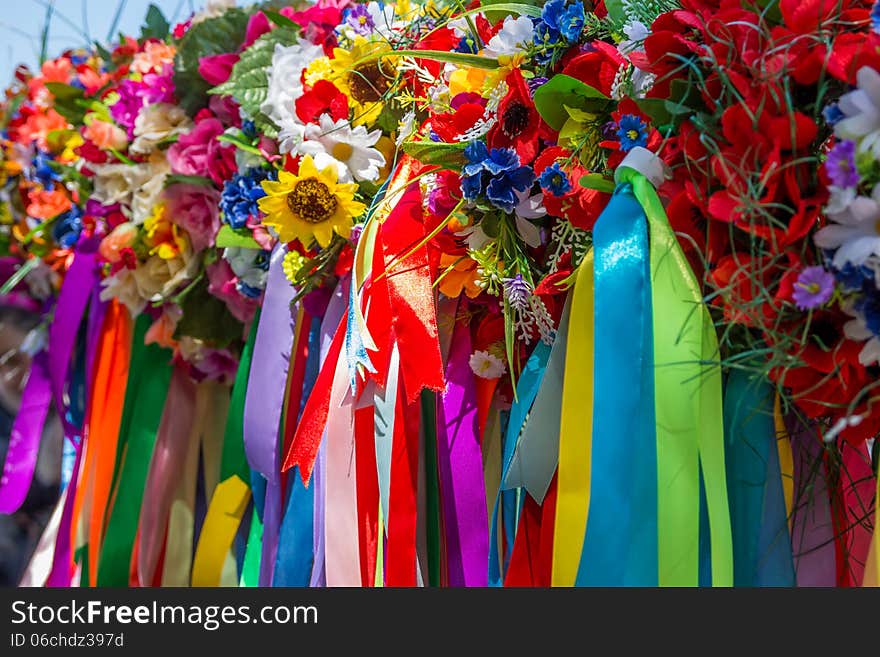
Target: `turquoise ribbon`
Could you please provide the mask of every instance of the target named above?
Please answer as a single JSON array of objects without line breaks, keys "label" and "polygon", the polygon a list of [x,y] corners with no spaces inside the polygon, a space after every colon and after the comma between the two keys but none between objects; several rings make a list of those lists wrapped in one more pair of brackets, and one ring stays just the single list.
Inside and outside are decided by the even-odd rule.
[{"label": "turquoise ribbon", "polygon": [[657,586],[658,577],[657,508],[657,459],[654,406],[652,305],[646,213],[634,196],[630,183],[618,186],[609,204],[598,219],[593,235],[594,263],[595,375],[590,508],[576,584],[580,586]]},{"label": "turquoise ribbon", "polygon": [[505,507],[505,527],[509,529],[507,554],[512,548],[516,511],[516,491],[503,491],[501,487],[508,474],[520,433],[529,411],[537,395],[551,351],[551,347],[540,341],[531,354],[517,383],[516,392],[516,399],[511,408],[503,442],[501,483],[498,490],[491,519],[489,547],[488,585],[498,587],[503,585],[503,578],[498,549],[498,525],[499,507],[504,497]]},{"label": "turquoise ribbon", "polygon": [[775,391],[765,379],[740,369],[732,371],[726,384],[724,398],[725,455],[734,557],[734,586],[795,586],[795,576],[776,440],[773,405]]}]

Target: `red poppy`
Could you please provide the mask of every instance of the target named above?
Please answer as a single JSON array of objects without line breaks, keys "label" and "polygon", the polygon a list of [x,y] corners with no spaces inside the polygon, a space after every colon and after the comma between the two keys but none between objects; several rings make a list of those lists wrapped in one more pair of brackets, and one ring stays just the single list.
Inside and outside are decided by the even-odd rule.
[{"label": "red poppy", "polygon": [[598,41],[589,44],[589,50],[572,58],[563,69],[561,73],[579,80],[610,97],[616,76],[626,60],[613,45]]},{"label": "red poppy", "polygon": [[332,82],[325,80],[320,80],[294,102],[297,116],[305,123],[317,123],[321,115],[326,113],[335,121],[349,117],[348,98]]},{"label": "red poppy", "polygon": [[506,77],[508,92],[499,104],[496,123],[488,132],[487,141],[489,148],[513,148],[517,153],[522,164],[530,164],[537,154],[542,120],[536,109],[525,80],[518,69],[514,69]]},{"label": "red poppy", "polygon": [[444,142],[449,143],[460,141],[460,137],[473,127],[484,116],[485,110],[482,104],[471,102],[464,102],[453,112],[437,114],[431,117],[430,122],[432,131]]}]

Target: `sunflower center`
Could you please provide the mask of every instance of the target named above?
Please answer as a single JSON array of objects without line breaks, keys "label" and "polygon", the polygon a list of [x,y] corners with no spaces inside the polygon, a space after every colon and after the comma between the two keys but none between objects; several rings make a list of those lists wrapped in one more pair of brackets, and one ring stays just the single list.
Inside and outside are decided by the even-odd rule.
[{"label": "sunflower center", "polygon": [[525,130],[529,123],[529,110],[522,102],[515,102],[508,106],[505,110],[502,117],[502,129],[507,136],[511,137],[515,137],[519,135]]},{"label": "sunflower center", "polygon": [[334,213],[338,205],[338,201],[325,184],[313,178],[309,178],[298,182],[294,188],[287,196],[287,204],[292,212],[305,221],[316,224],[328,220]]},{"label": "sunflower center", "polygon": [[349,84],[351,95],[356,101],[362,104],[369,103],[374,103],[380,100],[383,94],[390,86],[390,82],[384,74],[378,62],[372,62],[360,66],[349,75]]},{"label": "sunflower center", "polygon": [[353,150],[352,146],[350,144],[342,142],[338,142],[333,146],[331,154],[334,158],[343,162],[348,160],[352,156]]}]

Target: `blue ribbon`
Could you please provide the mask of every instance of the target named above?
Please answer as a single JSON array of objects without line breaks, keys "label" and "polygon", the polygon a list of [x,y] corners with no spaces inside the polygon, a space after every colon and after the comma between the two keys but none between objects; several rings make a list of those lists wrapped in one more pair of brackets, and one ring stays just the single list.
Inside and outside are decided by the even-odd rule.
[{"label": "blue ribbon", "polygon": [[503,491],[501,487],[507,476],[521,430],[540,387],[551,351],[551,347],[540,341],[531,354],[517,383],[516,399],[511,408],[503,442],[501,483],[498,490],[491,520],[489,547],[488,585],[497,587],[502,586],[503,580],[497,547],[498,539],[498,525],[499,505],[504,502],[504,522],[507,532],[507,552],[505,562],[509,556],[513,541],[513,535],[517,516],[516,491]]},{"label": "blue ribbon", "polygon": [[[288,500],[281,526],[274,573],[273,586],[294,587],[308,587],[314,559],[313,545],[314,495],[314,486],[305,488],[297,466],[289,474]],[[320,319],[313,318],[310,327],[308,349],[303,386],[303,391],[297,417],[301,416],[304,407],[318,374],[320,353],[321,325]]]},{"label": "blue ribbon", "polygon": [[658,580],[656,436],[655,430],[652,310],[646,213],[634,196],[630,184],[618,185],[609,204],[598,219],[593,235],[595,287],[595,343],[591,498],[582,554],[576,581],[577,586],[656,586]]},{"label": "blue ribbon", "polygon": [[725,455],[734,555],[734,586],[795,586],[795,576],[778,455],[773,410],[774,390],[766,380],[742,370],[734,370],[729,376],[724,394]]}]

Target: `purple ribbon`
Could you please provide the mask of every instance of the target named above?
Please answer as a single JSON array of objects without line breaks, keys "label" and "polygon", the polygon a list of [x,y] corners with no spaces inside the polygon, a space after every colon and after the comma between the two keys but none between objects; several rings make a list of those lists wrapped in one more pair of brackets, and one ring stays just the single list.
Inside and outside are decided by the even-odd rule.
[{"label": "purple ribbon", "polygon": [[475,380],[469,364],[471,352],[470,328],[464,323],[456,323],[451,343],[446,372],[447,387],[438,410],[438,465],[448,565],[449,586],[488,587],[488,518],[481,448],[479,436]]},{"label": "purple ribbon", "polygon": [[296,313],[291,307],[294,291],[283,271],[282,262],[287,250],[279,243],[272,254],[264,299],[258,325],[244,408],[243,438],[245,451],[250,467],[261,474],[267,481],[263,520],[264,524],[259,586],[270,586],[273,578],[282,508],[282,497],[278,440],[287,378],[294,335],[294,317]]},{"label": "purple ribbon", "polygon": [[14,421],[0,483],[0,513],[12,513],[18,510],[25,499],[30,488],[34,473],[39,450],[39,445],[52,397],[48,367],[48,356],[45,350],[38,353],[33,359],[28,379],[22,395],[21,405]]},{"label": "purple ribbon", "polygon": [[786,417],[787,432],[791,438],[794,465],[793,482],[794,497],[793,502],[791,539],[797,586],[802,587],[833,587],[836,583],[836,560],[833,521],[826,479],[826,470],[823,461],[823,447],[815,431],[800,424],[796,419]]},{"label": "purple ribbon", "polygon": [[56,306],[48,337],[49,371],[51,386],[57,411],[64,427],[65,435],[70,440],[80,431],[68,422],[64,399],[64,389],[68,379],[71,358],[81,321],[87,307],[97,281],[97,273],[94,252],[78,251],[75,255],[72,264],[65,276]]}]

